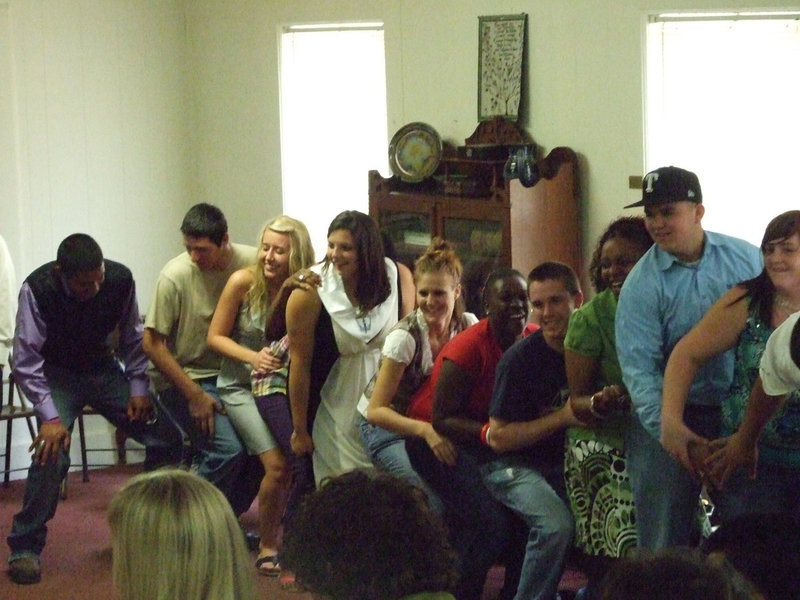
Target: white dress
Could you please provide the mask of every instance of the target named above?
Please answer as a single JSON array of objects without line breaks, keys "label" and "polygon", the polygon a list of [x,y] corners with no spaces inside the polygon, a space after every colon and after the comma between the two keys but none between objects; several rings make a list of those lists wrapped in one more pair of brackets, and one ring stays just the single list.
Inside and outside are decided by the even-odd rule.
[{"label": "white dress", "polygon": [[313,463],[315,478],[318,487],[322,480],[358,468],[370,468],[372,464],[359,438],[357,404],[366,385],[377,370],[383,341],[397,322],[398,308],[397,271],[393,261],[386,260],[387,275],[391,284],[391,294],[383,303],[374,308],[365,317],[357,317],[355,308],[347,298],[341,278],[333,267],[321,272],[321,265],[315,265],[312,269],[321,275],[323,282],[318,291],[325,310],[329,313],[339,354],[321,390],[319,407],[314,420],[312,435],[314,444]]}]

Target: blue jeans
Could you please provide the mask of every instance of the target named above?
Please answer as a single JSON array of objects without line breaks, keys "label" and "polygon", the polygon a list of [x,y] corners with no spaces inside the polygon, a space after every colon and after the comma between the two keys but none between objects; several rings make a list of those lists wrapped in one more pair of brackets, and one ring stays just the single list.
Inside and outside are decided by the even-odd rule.
[{"label": "blue jeans", "polygon": [[554,488],[563,489],[563,471],[555,468],[549,478],[533,468],[512,459],[499,458],[479,465],[484,483],[493,496],[524,520],[530,529],[527,541],[524,560],[515,600],[552,600],[556,598],[559,582],[563,572],[565,561],[574,533],[574,523],[570,510]]},{"label": "blue jeans", "polygon": [[[684,468],[668,454],[659,441],[645,430],[638,418],[633,418],[626,434],[626,444],[627,464],[634,495],[637,534],[639,547],[652,551],[670,547],[691,545],[699,526],[697,515],[700,486]],[[704,407],[698,408],[688,405],[685,410],[684,419],[688,427],[698,434],[710,440],[719,437],[720,411]]]},{"label": "blue jeans", "polygon": [[[240,438],[227,415],[215,413],[213,437],[207,437],[199,430],[190,414],[187,401],[176,388],[171,387],[160,392],[159,399],[163,410],[168,413],[184,436],[184,443],[190,447],[192,470],[219,488],[229,501],[235,514],[239,515],[248,510],[256,496],[264,473],[261,463],[257,456],[248,457]],[[216,377],[195,380],[198,384],[222,406],[216,387]]]},{"label": "blue jeans", "polygon": [[413,468],[406,450],[404,437],[380,427],[370,424],[363,416],[359,418],[359,431],[362,442],[373,464],[380,469],[398,477],[422,489],[427,495],[429,507],[442,517],[444,513],[444,507],[440,498]]},{"label": "blue jeans", "polygon": [[[90,405],[115,426],[150,449],[168,449],[180,444],[180,435],[168,418],[157,418],[154,423],[130,422],[126,412],[130,397],[130,385],[117,361],[110,360],[92,372],[77,373],[66,369],[45,365],[44,371],[54,404],[62,424],[71,431],[75,420],[85,405]],[[38,556],[45,546],[47,529],[46,523],[54,516],[58,502],[61,483],[71,465],[68,451],[60,451],[55,461],[49,461],[44,466],[32,463],[28,472],[22,510],[14,516],[11,531],[7,539],[11,551],[10,560],[26,556]]]}]

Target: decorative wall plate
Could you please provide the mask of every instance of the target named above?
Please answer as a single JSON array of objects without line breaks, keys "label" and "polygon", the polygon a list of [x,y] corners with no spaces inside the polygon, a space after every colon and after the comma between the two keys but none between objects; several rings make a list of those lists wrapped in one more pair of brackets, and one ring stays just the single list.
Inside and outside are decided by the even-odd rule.
[{"label": "decorative wall plate", "polygon": [[439,134],[431,126],[421,122],[413,122],[404,126],[395,133],[389,145],[389,161],[392,172],[405,182],[418,182],[432,175],[438,167],[442,154],[442,143]]}]

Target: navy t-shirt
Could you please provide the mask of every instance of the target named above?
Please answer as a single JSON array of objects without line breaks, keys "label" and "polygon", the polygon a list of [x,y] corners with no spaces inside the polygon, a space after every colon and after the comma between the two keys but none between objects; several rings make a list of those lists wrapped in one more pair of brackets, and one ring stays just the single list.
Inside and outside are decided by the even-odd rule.
[{"label": "navy t-shirt", "polygon": [[[521,422],[534,420],[563,405],[568,393],[564,356],[547,345],[540,329],[512,345],[503,355],[496,369],[495,382],[489,411],[489,415],[510,422]],[[560,431],[532,446],[516,452],[516,456],[523,457],[535,466],[552,468],[562,466],[564,458],[564,432]]]}]

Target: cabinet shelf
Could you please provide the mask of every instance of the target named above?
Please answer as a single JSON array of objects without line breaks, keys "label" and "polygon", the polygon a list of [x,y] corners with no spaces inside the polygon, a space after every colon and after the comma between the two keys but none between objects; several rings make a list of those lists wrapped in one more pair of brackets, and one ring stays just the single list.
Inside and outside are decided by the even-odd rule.
[{"label": "cabinet shelf", "polygon": [[[537,264],[546,260],[560,260],[581,273],[579,203],[575,170],[577,163],[575,154],[570,148],[555,149],[537,165],[543,177],[533,188],[523,188],[518,181],[503,181],[504,160],[484,160],[456,157],[444,157],[433,178],[414,184],[402,182],[396,177],[384,178],[376,171],[369,171],[369,213],[391,237],[399,260],[413,269],[413,263],[434,236],[442,237],[452,244],[464,265],[463,286],[468,310],[481,315],[480,289],[489,271],[500,266],[514,267],[525,275]],[[442,187],[441,181],[471,179],[477,183],[469,195],[446,193],[446,189],[459,190],[458,186]]]}]

